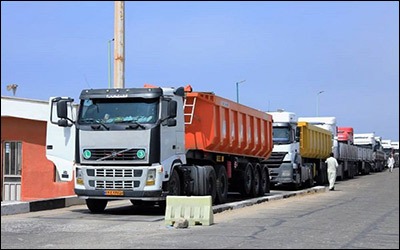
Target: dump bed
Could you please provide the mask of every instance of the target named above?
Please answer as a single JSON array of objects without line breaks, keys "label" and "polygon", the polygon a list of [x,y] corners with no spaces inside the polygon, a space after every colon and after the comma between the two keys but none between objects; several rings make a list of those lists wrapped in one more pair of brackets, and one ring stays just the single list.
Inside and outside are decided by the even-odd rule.
[{"label": "dump bed", "polygon": [[339,154],[334,156],[339,160],[344,160],[353,161],[357,161],[358,159],[358,150],[357,146],[346,144],[348,143],[339,142],[338,144],[338,148]]},{"label": "dump bed", "polygon": [[312,125],[307,122],[298,122],[297,126],[300,128],[300,155],[304,158],[324,159],[328,158],[332,150],[332,136],[331,132],[325,129]]},{"label": "dump bed", "polygon": [[211,152],[234,155],[261,158],[266,159],[270,156],[273,147],[272,134],[272,116],[266,113],[223,98],[207,92],[190,92],[186,93],[184,109],[185,121],[185,138],[186,150],[201,150]]}]

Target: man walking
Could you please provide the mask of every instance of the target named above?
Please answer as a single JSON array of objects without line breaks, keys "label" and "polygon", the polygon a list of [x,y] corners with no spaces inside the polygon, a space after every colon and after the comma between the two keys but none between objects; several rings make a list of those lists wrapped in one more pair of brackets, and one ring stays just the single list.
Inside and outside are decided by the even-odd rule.
[{"label": "man walking", "polygon": [[388,164],[389,172],[392,172],[393,170],[394,165],[395,161],[394,162],[393,154],[390,154],[390,155],[387,162]]},{"label": "man walking", "polygon": [[327,170],[329,185],[329,190],[332,191],[334,190],[334,186],[336,178],[336,171],[338,167],[338,164],[337,160],[333,157],[335,155],[332,153],[330,153],[330,157],[326,159],[325,163],[327,164]]}]

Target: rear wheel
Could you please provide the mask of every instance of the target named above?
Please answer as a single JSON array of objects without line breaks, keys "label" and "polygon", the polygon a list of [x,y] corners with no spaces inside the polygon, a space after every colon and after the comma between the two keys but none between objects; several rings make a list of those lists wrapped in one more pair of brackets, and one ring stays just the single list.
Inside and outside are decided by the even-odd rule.
[{"label": "rear wheel", "polygon": [[259,164],[257,164],[253,166],[253,178],[254,178],[252,187],[251,194],[252,197],[256,197],[259,196],[261,185],[261,175],[260,168]]},{"label": "rear wheel", "polygon": [[93,213],[100,213],[104,211],[107,205],[108,201],[109,200],[101,199],[86,199],[86,204],[89,210]]},{"label": "rear wheel", "polygon": [[259,192],[259,196],[264,196],[265,193],[270,193],[270,183],[269,178],[268,167],[266,166],[262,166],[261,169],[261,180]]},{"label": "rear wheel", "polygon": [[253,172],[251,163],[247,163],[244,169],[239,173],[240,177],[239,178],[240,182],[239,187],[239,191],[242,195],[246,196],[250,196],[250,194],[252,189],[254,177],[253,176]]},{"label": "rear wheel", "polygon": [[216,185],[217,181],[217,178],[215,170],[212,166],[205,166],[207,170],[206,173],[206,195],[210,195],[212,199],[212,204],[214,204],[216,199],[217,193],[217,189]]},{"label": "rear wheel", "polygon": [[215,165],[216,176],[217,174],[216,185],[216,204],[221,204],[226,202],[227,201],[228,191],[228,178],[226,170],[224,166],[222,165],[217,165],[216,167]]}]

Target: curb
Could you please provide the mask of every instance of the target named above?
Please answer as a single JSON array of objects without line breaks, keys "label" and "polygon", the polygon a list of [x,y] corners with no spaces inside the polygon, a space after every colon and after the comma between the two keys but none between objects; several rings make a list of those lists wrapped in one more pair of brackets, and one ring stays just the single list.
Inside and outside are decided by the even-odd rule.
[{"label": "curb", "polygon": [[270,201],[284,199],[289,198],[295,196],[316,193],[326,192],[328,189],[328,187],[322,186],[318,186],[308,189],[296,191],[295,191],[285,194],[280,194],[269,196],[265,196],[237,202],[227,203],[219,205],[213,206],[213,213],[219,213],[228,210],[238,209],[241,208]]},{"label": "curb", "polygon": [[[2,202],[1,207],[1,216],[5,215],[9,215],[33,212],[67,207],[75,205],[82,205],[86,204],[84,199],[81,199],[76,196],[66,196],[57,198],[37,200],[33,201],[18,201]],[[214,214],[229,210],[237,209],[265,202],[289,198],[295,196],[315,193],[326,192],[328,189],[328,187],[322,186],[317,186],[308,189],[290,192],[291,193],[259,197],[247,200],[228,203],[213,206],[213,212]]]},{"label": "curb", "polygon": [[38,211],[54,209],[67,207],[75,205],[80,205],[85,204],[85,199],[80,199],[76,196],[66,196],[64,197],[54,198],[48,199],[44,199],[32,201],[20,201],[2,202],[1,207],[1,216],[6,215],[18,214],[23,213],[34,212]]}]

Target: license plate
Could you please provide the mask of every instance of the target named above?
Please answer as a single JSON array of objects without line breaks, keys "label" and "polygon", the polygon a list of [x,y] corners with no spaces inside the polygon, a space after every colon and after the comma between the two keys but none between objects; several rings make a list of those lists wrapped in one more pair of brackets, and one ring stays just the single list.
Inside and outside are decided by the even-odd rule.
[{"label": "license plate", "polygon": [[106,190],[105,193],[106,196],[122,196],[124,195],[124,191],[120,190]]}]

